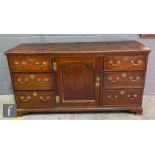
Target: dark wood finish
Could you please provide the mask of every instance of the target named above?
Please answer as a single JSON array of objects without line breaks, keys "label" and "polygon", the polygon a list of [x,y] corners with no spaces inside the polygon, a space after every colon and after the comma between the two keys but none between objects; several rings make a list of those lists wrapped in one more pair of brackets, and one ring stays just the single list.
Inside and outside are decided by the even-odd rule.
[{"label": "dark wood finish", "polygon": [[14,88],[17,90],[48,90],[53,89],[53,81],[52,74],[48,73],[43,74],[41,73],[34,74],[28,73],[27,74],[23,73],[13,73],[12,76],[13,81],[14,85]]},{"label": "dark wood finish", "polygon": [[37,56],[39,57],[25,56],[11,56],[13,57],[9,57],[9,61],[10,67],[13,72],[50,72],[51,70],[51,63],[50,58],[46,57],[41,57]]},{"label": "dark wood finish", "polygon": [[135,106],[139,106],[141,105],[142,95],[142,90],[140,89],[122,89],[118,90],[104,90],[103,93],[103,106],[129,106],[127,107],[132,106],[132,107]]},{"label": "dark wood finish", "polygon": [[113,111],[113,112],[117,111],[130,112],[134,113],[138,115],[141,115],[143,111],[142,107],[138,106],[139,107],[124,107],[126,106],[120,107],[110,107],[106,106],[108,107],[94,107],[86,108],[88,107],[82,108],[48,108],[44,109],[46,108],[38,109],[17,109],[17,116],[20,116],[31,113],[69,113],[67,112],[71,113],[75,113],[90,112],[109,112]]},{"label": "dark wood finish", "polygon": [[144,86],[144,82],[145,72],[141,71],[137,71],[135,72],[131,71],[129,72],[105,72],[104,75],[104,87],[105,89],[120,88],[143,88]]},{"label": "dark wood finish", "polygon": [[141,34],[140,36],[143,38],[155,38],[155,34]]},{"label": "dark wood finish", "polygon": [[29,109],[32,108],[32,109],[35,108],[39,109],[42,108],[52,108],[54,105],[54,97],[53,92],[49,91],[16,91],[15,95],[16,97],[17,104],[17,108]]},{"label": "dark wood finish", "polygon": [[[57,58],[56,61],[58,69],[56,72],[57,84],[57,95],[60,96],[60,101],[59,105],[61,106],[68,107],[77,106],[75,107],[84,106],[95,106],[99,105],[99,93],[100,85],[96,86],[96,82],[98,82],[99,84],[100,78],[99,66],[98,61],[100,61],[96,58],[89,58],[85,57],[87,58]],[[97,81],[97,78],[99,78],[99,81]]]},{"label": "dark wood finish", "polygon": [[116,53],[124,53],[129,52],[134,54],[143,52],[145,53],[150,51],[150,49],[142,44],[136,41],[123,41],[119,42],[99,42],[81,43],[42,43],[24,44],[20,45],[14,48],[7,51],[6,54],[9,55],[15,55],[13,54],[20,55],[29,55],[27,54],[36,55],[36,54],[39,55],[48,54],[57,55],[58,53],[59,57],[62,54],[68,55],[69,54],[78,54],[80,57],[79,52],[80,54],[89,53],[107,53],[113,54]]},{"label": "dark wood finish", "polygon": [[127,41],[123,42],[88,43],[76,43],[32,44],[26,44],[20,45],[6,52],[8,60],[17,106],[17,116],[33,112],[92,112],[115,111],[125,111],[134,112],[137,114],[142,114],[142,100],[147,64],[147,60],[150,49],[135,41]]},{"label": "dark wood finish", "polygon": [[104,68],[106,71],[117,70],[145,70],[146,64],[146,57],[144,56],[138,55],[140,56],[109,56],[105,57],[104,62]]}]

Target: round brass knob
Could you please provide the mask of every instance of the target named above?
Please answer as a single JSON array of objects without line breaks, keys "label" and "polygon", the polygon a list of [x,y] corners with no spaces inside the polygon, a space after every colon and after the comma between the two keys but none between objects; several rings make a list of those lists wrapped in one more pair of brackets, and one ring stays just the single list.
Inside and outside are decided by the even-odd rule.
[{"label": "round brass knob", "polygon": [[38,94],[35,92],[33,92],[33,96],[37,96]]},{"label": "round brass knob", "polygon": [[123,90],[119,93],[122,95],[126,94],[125,93]]},{"label": "round brass knob", "polygon": [[31,79],[34,79],[35,77],[34,73],[33,75],[32,73],[30,76]]},{"label": "round brass knob", "polygon": [[127,61],[129,59],[127,57],[123,57],[123,61]]}]

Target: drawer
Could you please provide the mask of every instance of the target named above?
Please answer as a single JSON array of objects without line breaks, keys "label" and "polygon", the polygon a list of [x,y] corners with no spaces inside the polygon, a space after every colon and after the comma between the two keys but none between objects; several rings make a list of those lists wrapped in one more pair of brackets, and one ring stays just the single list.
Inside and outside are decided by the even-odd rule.
[{"label": "drawer", "polygon": [[17,107],[23,109],[21,108],[26,109],[32,109],[36,108],[34,109],[47,108],[52,108],[54,105],[54,97],[53,92],[49,91],[16,91],[15,96],[16,94]]},{"label": "drawer", "polygon": [[142,101],[142,90],[140,89],[123,89],[119,90],[104,90],[103,93],[103,106],[140,106]]},{"label": "drawer", "polygon": [[12,76],[14,87],[16,90],[48,90],[53,88],[53,81],[52,74],[48,73],[42,74],[36,73],[38,74],[25,74],[19,73],[15,73],[13,74],[12,75]]},{"label": "drawer", "polygon": [[146,66],[146,57],[144,56],[106,56],[104,59],[104,70],[110,71],[113,70],[145,70]]},{"label": "drawer", "polygon": [[111,88],[143,88],[144,86],[144,81],[145,73],[142,71],[131,71],[127,72],[104,72],[104,88],[108,89]]},{"label": "drawer", "polygon": [[9,57],[9,65],[11,69],[11,71],[16,72],[32,72],[30,71],[37,72],[41,72],[39,71],[46,72],[50,72],[52,68],[51,67],[51,62],[50,58],[46,57],[41,57],[41,56],[36,57],[28,56],[13,56]]}]

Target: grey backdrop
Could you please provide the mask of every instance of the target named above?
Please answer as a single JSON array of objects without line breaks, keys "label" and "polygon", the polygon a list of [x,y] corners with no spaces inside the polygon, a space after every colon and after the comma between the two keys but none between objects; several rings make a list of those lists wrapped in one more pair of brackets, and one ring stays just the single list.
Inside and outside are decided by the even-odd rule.
[{"label": "grey backdrop", "polygon": [[117,41],[132,40],[136,40],[142,43],[151,48],[152,52],[150,53],[148,65],[148,69],[147,73],[145,89],[144,93],[147,94],[155,94],[155,39],[151,38],[148,39],[140,38],[140,36],[135,34],[131,35],[126,34],[124,35],[75,35],[34,35],[30,34],[26,35],[6,35],[0,34],[0,94],[12,94],[12,89],[9,71],[7,61],[5,56],[3,53],[7,50],[20,44],[25,43],[37,43],[56,42],[94,42],[101,41],[99,42],[106,41]]}]

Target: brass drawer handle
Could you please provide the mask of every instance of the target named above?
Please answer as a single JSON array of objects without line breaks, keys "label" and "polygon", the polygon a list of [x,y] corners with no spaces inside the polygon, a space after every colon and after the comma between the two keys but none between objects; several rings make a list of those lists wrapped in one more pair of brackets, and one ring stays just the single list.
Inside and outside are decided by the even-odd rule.
[{"label": "brass drawer handle", "polygon": [[26,78],[23,82],[22,79],[18,78],[17,81],[22,84],[29,82],[30,81]]},{"label": "brass drawer handle", "polygon": [[31,100],[31,96],[26,96],[28,97],[21,96],[20,98],[22,101],[27,102]]},{"label": "brass drawer handle", "polygon": [[17,61],[14,62],[15,65],[19,65],[19,62]]},{"label": "brass drawer handle", "polygon": [[132,95],[127,95],[128,99],[132,100],[138,97],[137,96],[136,94]]},{"label": "brass drawer handle", "polygon": [[112,65],[110,66],[114,66],[114,67],[121,63],[120,59],[119,61],[118,59],[115,64],[112,60],[108,62]]},{"label": "brass drawer handle", "polygon": [[48,78],[44,78],[44,80],[42,80],[39,78],[36,80],[40,83],[45,83],[49,81],[49,79]]},{"label": "brass drawer handle", "polygon": [[135,66],[139,66],[138,65],[143,63],[143,61],[142,60],[138,60],[137,63],[133,60],[132,60],[129,62]]},{"label": "brass drawer handle", "polygon": [[42,96],[40,96],[40,100],[41,100],[45,102],[49,100],[50,98],[50,96],[47,96],[46,98]]},{"label": "brass drawer handle", "polygon": [[14,64],[19,67],[22,67],[26,65],[26,62],[24,61],[21,63],[20,63],[17,61],[15,61]]},{"label": "brass drawer handle", "polygon": [[45,67],[47,64],[47,62],[43,61],[45,62],[37,62],[35,63],[38,67],[42,68],[40,67]]},{"label": "brass drawer handle", "polygon": [[117,95],[111,96],[112,95],[108,95],[107,97],[112,100],[115,100],[119,97]]},{"label": "brass drawer handle", "polygon": [[33,74],[31,74],[30,77],[33,81],[35,79],[35,75]]},{"label": "brass drawer handle", "polygon": [[116,80],[113,80],[112,77],[110,77],[107,79],[114,83],[119,81],[121,79],[118,77],[116,77]]},{"label": "brass drawer handle", "polygon": [[134,82],[139,80],[140,78],[138,75],[135,79],[131,76],[130,75],[129,79]]}]

